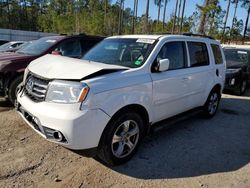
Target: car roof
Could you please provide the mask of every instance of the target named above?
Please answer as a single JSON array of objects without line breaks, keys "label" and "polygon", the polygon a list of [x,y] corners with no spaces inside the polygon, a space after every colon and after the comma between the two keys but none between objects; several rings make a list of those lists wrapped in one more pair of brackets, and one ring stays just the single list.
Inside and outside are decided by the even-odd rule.
[{"label": "car roof", "polygon": [[157,39],[161,37],[163,35],[120,35],[116,36],[112,36],[107,38],[125,38],[123,39],[129,38],[127,39],[131,38],[134,39],[139,38],[154,39],[156,40]]},{"label": "car roof", "polygon": [[194,35],[192,36],[179,34],[161,34],[157,35],[129,35],[113,36],[107,38],[115,38],[120,39],[118,38],[125,39],[130,39],[128,38],[134,39],[138,38],[147,39],[157,40],[157,39],[161,40],[165,38],[180,38],[184,40],[187,39],[192,39],[198,41],[196,40],[200,41],[198,40],[205,42],[203,41],[208,41],[219,44],[219,41],[217,41],[213,39],[208,36],[204,36],[204,37],[201,35],[198,36]]},{"label": "car roof", "polygon": [[222,44],[222,47],[225,49],[239,49],[246,50],[250,50],[250,45],[238,45],[230,44],[232,45],[228,44]]},{"label": "car roof", "polygon": [[40,39],[54,40],[58,40],[56,41],[64,39],[66,37],[62,35],[57,35],[55,36],[51,36],[41,37]]},{"label": "car roof", "polygon": [[248,51],[249,53],[250,49],[248,48],[242,48],[228,47],[223,47],[224,50],[237,50]]},{"label": "car roof", "polygon": [[66,39],[80,38],[87,39],[96,39],[100,40],[106,37],[99,36],[95,36],[89,35],[81,34],[79,35],[60,35],[52,36],[42,37],[43,39],[52,40],[60,41]]}]

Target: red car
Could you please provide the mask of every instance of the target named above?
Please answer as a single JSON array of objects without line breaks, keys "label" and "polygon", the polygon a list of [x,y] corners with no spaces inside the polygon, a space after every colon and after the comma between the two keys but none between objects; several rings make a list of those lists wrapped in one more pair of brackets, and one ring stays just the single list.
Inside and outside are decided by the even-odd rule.
[{"label": "red car", "polygon": [[103,39],[103,37],[95,36],[90,36],[82,34],[81,35],[69,36],[53,36],[40,38],[39,40],[34,41],[30,44],[22,48],[15,53],[0,53],[0,96],[8,97],[11,102],[14,103],[16,96],[16,91],[18,86],[22,82],[23,78],[23,73],[25,69],[31,61],[46,54],[53,54],[71,57],[74,58],[80,58],[92,47]]}]

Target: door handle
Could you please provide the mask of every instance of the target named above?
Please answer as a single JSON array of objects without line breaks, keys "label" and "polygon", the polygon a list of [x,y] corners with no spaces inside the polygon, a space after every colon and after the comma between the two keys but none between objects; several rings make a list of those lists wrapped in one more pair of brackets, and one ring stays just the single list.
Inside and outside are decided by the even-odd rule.
[{"label": "door handle", "polygon": [[219,76],[219,71],[220,70],[216,69],[216,75]]}]

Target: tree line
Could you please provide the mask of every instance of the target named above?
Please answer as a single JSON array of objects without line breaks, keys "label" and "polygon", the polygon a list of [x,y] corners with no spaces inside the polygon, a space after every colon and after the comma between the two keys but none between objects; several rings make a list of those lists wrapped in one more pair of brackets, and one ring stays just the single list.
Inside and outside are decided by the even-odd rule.
[{"label": "tree line", "polygon": [[[4,28],[35,31],[63,33],[67,34],[72,33],[85,33],[95,35],[104,35],[106,36],[120,34],[126,34],[169,33],[178,33],[189,32],[205,34],[212,36],[225,42],[230,41],[249,40],[249,31],[248,22],[250,11],[250,0],[204,0],[203,4],[191,5],[196,6],[196,10],[189,16],[185,16],[186,6],[186,0],[133,0],[133,8],[124,8],[124,2],[129,0],[119,0],[115,1],[107,0],[0,0],[0,28]],[[158,10],[157,19],[150,18],[150,1],[152,1]],[[242,7],[246,15],[244,20],[236,18],[239,7]],[[143,6],[145,9],[144,14],[138,17],[138,6]],[[170,1],[175,1],[175,7],[174,11],[168,9],[168,5]],[[233,6],[233,17],[232,21],[228,20],[228,14]],[[226,9],[219,4],[223,1],[227,3]]]}]

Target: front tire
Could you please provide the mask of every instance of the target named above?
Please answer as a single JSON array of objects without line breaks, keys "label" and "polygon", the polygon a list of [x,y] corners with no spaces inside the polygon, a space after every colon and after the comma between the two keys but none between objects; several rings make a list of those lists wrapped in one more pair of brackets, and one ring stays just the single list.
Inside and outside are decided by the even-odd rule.
[{"label": "front tire", "polygon": [[8,91],[8,97],[12,104],[15,104],[17,91],[18,86],[20,86],[21,82],[22,84],[23,78],[24,77],[20,76],[16,78],[10,83],[10,85]]},{"label": "front tire", "polygon": [[143,136],[143,121],[141,117],[135,112],[127,112],[117,115],[110,121],[105,129],[99,145],[98,152],[98,158],[108,165],[117,165],[122,164],[126,162],[131,159],[136,152]]},{"label": "front tire", "polygon": [[211,91],[205,104],[203,108],[203,113],[206,118],[212,118],[216,113],[218,109],[221,97],[220,91],[219,93],[218,91],[214,89],[214,90]]}]

